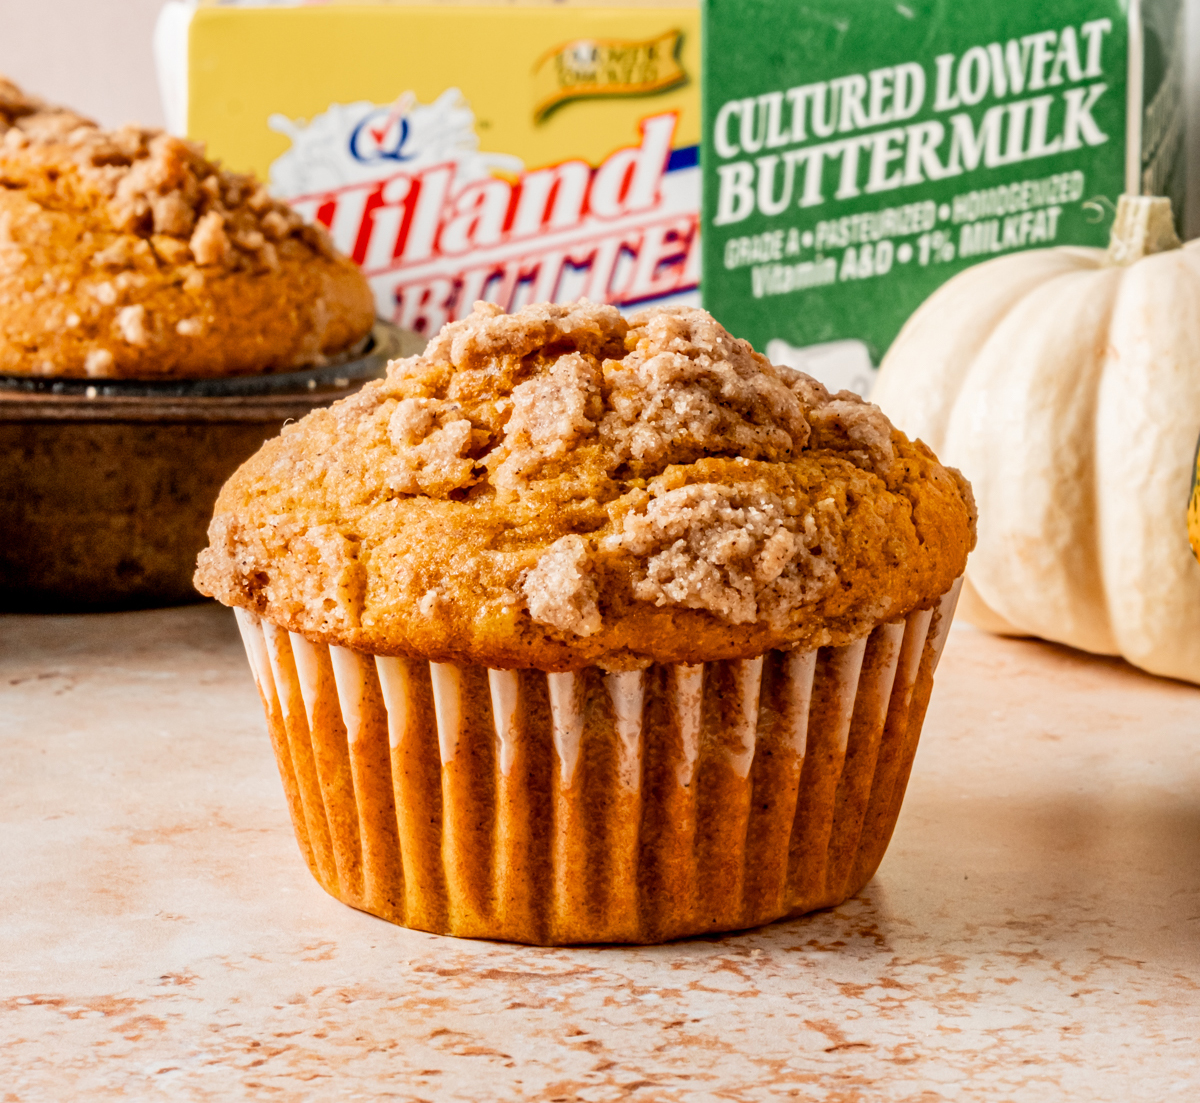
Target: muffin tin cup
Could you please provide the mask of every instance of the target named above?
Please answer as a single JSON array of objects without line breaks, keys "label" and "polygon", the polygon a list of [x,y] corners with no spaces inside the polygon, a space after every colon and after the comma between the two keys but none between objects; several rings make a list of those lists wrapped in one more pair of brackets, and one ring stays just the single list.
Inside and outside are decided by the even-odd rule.
[{"label": "muffin tin cup", "polygon": [[417,353],[425,346],[422,337],[377,320],[367,344],[321,367],[249,376],[143,380],[0,375],[0,544],[0,611],[73,612],[166,605],[201,600],[192,584],[197,554],[207,543],[206,532],[220,488],[239,466],[289,422],[356,392],[366,381],[384,376],[388,360]]},{"label": "muffin tin cup", "polygon": [[645,943],[752,926],[838,904],[866,885],[882,859],[898,815],[939,660],[961,586],[961,579],[935,605],[847,645],[694,665],[657,665],[632,673],[512,671],[376,656],[311,642],[239,608],[236,614],[262,699],[300,849],[318,882],[337,899],[395,923],[432,932],[542,944],[617,942]]}]

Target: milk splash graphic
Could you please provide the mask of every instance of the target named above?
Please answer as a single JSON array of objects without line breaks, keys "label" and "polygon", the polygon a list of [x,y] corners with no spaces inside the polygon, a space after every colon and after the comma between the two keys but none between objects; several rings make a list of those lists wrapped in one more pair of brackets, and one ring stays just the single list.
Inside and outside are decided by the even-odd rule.
[{"label": "milk splash graphic", "polygon": [[480,150],[473,112],[460,91],[451,87],[427,105],[407,91],[390,104],[334,104],[307,123],[273,114],[268,125],[291,139],[292,145],[270,167],[271,192],[329,230],[336,246],[362,266],[374,290],[378,314],[404,327],[430,334],[445,322],[465,316],[478,298],[494,302],[510,310],[534,301],[569,301],[582,296],[624,307],[654,301],[693,301],[699,273],[699,173],[695,148],[672,149],[678,116],[669,111],[640,120],[640,143],[613,151],[597,166],[575,159],[527,171],[520,157]]}]

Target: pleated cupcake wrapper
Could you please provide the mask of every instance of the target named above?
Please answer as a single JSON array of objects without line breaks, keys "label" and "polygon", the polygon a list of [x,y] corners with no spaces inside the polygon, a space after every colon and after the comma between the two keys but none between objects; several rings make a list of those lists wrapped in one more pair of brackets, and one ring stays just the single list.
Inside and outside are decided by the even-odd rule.
[{"label": "pleated cupcake wrapper", "polygon": [[644,942],[745,927],[839,903],[867,883],[883,856],[899,811],[937,665],[962,583],[958,581],[933,610],[918,612],[846,646],[695,665],[659,665],[633,673],[509,671],[370,655],[306,640],[244,610],[235,611],[268,718],[297,840],[315,878],[347,904],[409,927],[444,933],[539,943]]}]

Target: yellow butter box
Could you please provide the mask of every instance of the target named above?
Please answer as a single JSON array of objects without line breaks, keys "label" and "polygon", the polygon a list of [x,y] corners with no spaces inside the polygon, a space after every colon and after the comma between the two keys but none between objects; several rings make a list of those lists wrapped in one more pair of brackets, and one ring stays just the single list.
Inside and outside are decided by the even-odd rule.
[{"label": "yellow butter box", "polygon": [[266,176],[273,193],[329,229],[337,246],[363,266],[375,290],[379,315],[428,334],[484,298],[510,309],[535,300],[569,301],[582,295],[624,307],[650,302],[696,301],[699,267],[699,16],[694,4],[526,3],[394,3],[301,5],[169,4],[160,20],[155,43],[171,129],[202,141],[230,168]]}]

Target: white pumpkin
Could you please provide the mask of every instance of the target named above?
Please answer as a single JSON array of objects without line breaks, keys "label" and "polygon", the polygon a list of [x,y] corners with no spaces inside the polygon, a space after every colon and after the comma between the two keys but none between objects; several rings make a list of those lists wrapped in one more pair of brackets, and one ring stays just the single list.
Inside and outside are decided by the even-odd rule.
[{"label": "white pumpkin", "polygon": [[1038,636],[1098,654],[1119,655],[1150,672],[1200,683],[1200,566],[1189,550],[1185,523],[1200,416],[1200,241],[1179,248],[1166,199],[1122,197],[1109,250],[1063,247],[1015,254],[972,267],[940,287],[909,320],[884,359],[872,398],[906,434],[924,439],[944,462],[959,467],[973,484],[979,508],[979,542],[970,559],[959,613],[987,630]]}]

